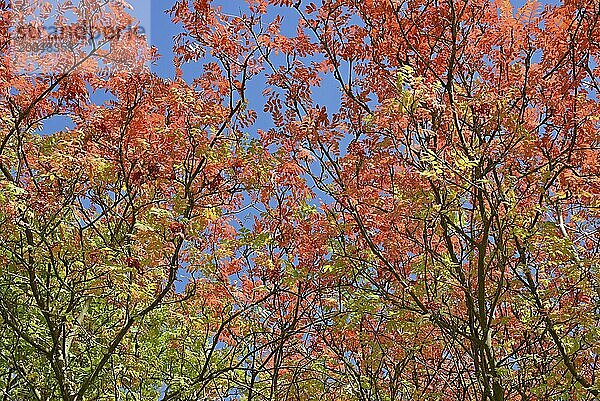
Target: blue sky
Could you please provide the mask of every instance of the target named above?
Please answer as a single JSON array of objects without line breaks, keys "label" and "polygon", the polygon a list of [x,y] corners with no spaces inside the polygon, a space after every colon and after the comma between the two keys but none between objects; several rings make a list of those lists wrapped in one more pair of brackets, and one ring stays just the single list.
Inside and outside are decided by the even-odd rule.
[{"label": "blue sky", "polygon": [[[169,78],[174,75],[174,69],[172,63],[172,54],[173,37],[181,31],[180,26],[171,23],[170,16],[164,12],[174,4],[174,0],[152,0],[149,2],[146,0],[142,7],[147,7],[140,14],[147,14],[148,3],[150,3],[151,13],[151,43],[158,48],[162,57],[153,68],[153,71],[162,77]],[[242,11],[247,10],[246,0],[214,0],[212,4],[217,6],[221,6],[224,12],[234,15],[238,15]],[[274,11],[283,13],[284,19],[288,19],[295,18],[295,10],[280,8],[274,8]],[[129,3],[134,5],[134,1]],[[137,11],[135,11],[136,16],[137,18]],[[290,34],[295,34],[295,31]]]}]

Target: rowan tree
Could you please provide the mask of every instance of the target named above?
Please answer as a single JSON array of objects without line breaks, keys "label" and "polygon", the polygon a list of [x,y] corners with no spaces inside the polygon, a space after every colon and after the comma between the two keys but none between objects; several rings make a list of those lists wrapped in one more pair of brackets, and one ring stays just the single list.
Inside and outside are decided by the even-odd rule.
[{"label": "rowan tree", "polygon": [[[55,37],[40,27],[48,20],[39,3],[10,7],[3,3],[2,60],[2,134],[0,143],[2,251],[2,281],[0,285],[0,315],[2,320],[1,385],[4,399],[23,400],[157,399],[172,394],[199,391],[195,382],[207,389],[195,394],[223,394],[223,389],[213,387],[228,369],[228,350],[220,350],[225,330],[234,330],[242,312],[274,294],[272,289],[236,286],[228,277],[240,271],[242,263],[236,263],[232,214],[241,204],[240,188],[250,179],[243,177],[253,150],[230,128],[241,107],[228,105],[221,75],[208,67],[192,87],[179,79],[167,81],[151,73],[147,64],[155,55],[138,32],[127,28],[133,21],[122,4],[90,1],[77,5],[62,2],[55,21],[73,36]],[[49,133],[44,124],[56,116],[71,119],[75,127]],[[69,51],[49,51],[25,47],[29,43],[68,47]],[[93,99],[102,91],[109,100],[100,104]],[[72,12],[76,20],[61,17]]]},{"label": "rowan tree", "polygon": [[[546,5],[531,1],[516,9],[509,1],[333,0],[320,1],[248,0],[233,14],[209,1],[174,1],[169,13],[183,31],[174,41],[176,77],[164,79],[146,67],[156,54],[134,30],[110,39],[109,43],[71,43],[71,52],[42,53],[35,61],[25,49],[15,50],[15,26],[31,17],[43,23],[41,3],[28,10],[3,7],[1,84],[3,113],[0,149],[2,248],[0,385],[6,400],[197,400],[588,400],[600,398],[600,385],[596,373],[600,349],[599,202],[599,4],[585,0]],[[80,24],[127,28],[133,22],[122,3],[89,2],[71,7]],[[75,127],[45,133],[44,122],[55,116],[69,116]],[[93,94],[104,91],[112,98],[99,104]]]},{"label": "rowan tree", "polygon": [[[322,1],[321,3],[253,1],[251,22],[266,18],[269,5],[294,8],[298,14],[297,33],[290,36],[281,30],[281,17],[268,24],[256,24],[255,39],[261,46],[268,75],[264,110],[271,113],[274,127],[261,135],[266,147],[278,149],[276,156],[288,173],[303,181],[322,202],[313,217],[315,226],[303,239],[311,247],[297,252],[318,252],[318,245],[327,244],[320,256],[321,279],[336,271],[341,295],[332,306],[346,318],[332,321],[319,337],[338,364],[324,381],[339,380],[347,392],[343,397],[362,399],[591,399],[599,396],[595,372],[598,344],[598,208],[598,100],[598,4],[582,1],[543,6],[533,1],[516,10],[509,2],[467,1]],[[340,106],[331,112],[314,101],[320,85],[336,79]],[[328,239],[315,242],[315,231],[324,231]],[[295,233],[300,222],[292,221],[286,224]],[[290,269],[303,268],[299,259]]]}]

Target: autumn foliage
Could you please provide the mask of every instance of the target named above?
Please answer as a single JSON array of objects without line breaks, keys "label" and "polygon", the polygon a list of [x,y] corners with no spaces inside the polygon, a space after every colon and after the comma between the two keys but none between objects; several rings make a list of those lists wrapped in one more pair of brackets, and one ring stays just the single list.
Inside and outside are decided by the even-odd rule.
[{"label": "autumn foliage", "polygon": [[[15,47],[15,26],[45,23],[42,1],[20,9],[1,1],[0,45],[0,391],[4,400],[70,401],[99,400],[388,400],[592,400],[600,398],[600,103],[600,6],[597,1],[571,0],[551,5],[532,0],[517,8],[507,0],[324,0],[317,2],[282,0],[241,0],[234,14],[207,0],[175,1],[167,12],[182,32],[173,39],[175,77],[163,77],[151,71],[158,54],[135,29],[97,42],[68,42],[69,51],[31,53]],[[90,0],[60,4],[86,30],[131,26],[134,22],[124,2]],[[56,117],[67,118],[74,126],[52,133],[45,124]]]}]

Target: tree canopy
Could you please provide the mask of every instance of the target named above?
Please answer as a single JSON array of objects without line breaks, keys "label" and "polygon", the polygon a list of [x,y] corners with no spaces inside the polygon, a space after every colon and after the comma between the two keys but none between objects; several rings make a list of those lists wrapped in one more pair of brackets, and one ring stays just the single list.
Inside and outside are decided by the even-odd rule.
[{"label": "tree canopy", "polygon": [[[124,1],[59,1],[59,6],[35,0],[0,4],[0,397],[6,401],[195,400],[515,401],[600,399],[600,45],[600,3],[588,0],[568,0],[552,5],[530,0],[517,9],[509,0],[240,0],[238,14],[231,14],[209,0],[173,1],[168,12],[182,32],[173,39],[175,77],[162,77],[150,68],[158,55],[139,33]],[[53,118],[68,119],[73,125],[54,133],[47,128]],[[50,22],[59,28],[53,33],[38,28]]]}]

